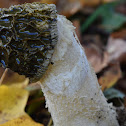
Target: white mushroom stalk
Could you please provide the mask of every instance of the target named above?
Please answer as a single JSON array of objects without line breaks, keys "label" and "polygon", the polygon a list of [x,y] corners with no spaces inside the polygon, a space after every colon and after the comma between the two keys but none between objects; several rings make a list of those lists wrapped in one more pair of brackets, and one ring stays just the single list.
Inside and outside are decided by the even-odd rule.
[{"label": "white mushroom stalk", "polygon": [[81,46],[79,41],[74,30],[75,29],[71,23],[71,22],[66,19],[65,17],[58,15],[57,19],[58,35],[58,42],[55,49],[52,59],[53,64],[51,64],[42,79],[40,80],[43,93],[44,93],[46,100],[46,107],[48,107],[49,111],[51,114],[54,124],[54,126],[119,126],[116,117],[116,113],[111,104],[108,104],[101,90],[94,72],[89,64],[84,51],[83,47]]}]

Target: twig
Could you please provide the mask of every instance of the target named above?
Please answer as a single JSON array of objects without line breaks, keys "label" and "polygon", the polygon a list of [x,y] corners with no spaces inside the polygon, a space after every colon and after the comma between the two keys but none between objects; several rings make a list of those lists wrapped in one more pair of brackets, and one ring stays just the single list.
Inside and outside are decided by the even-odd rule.
[{"label": "twig", "polygon": [[0,85],[1,85],[8,71],[8,68],[6,68],[2,75],[1,79],[0,80]]},{"label": "twig", "polygon": [[47,126],[51,126],[53,122],[52,119],[52,117],[51,117]]},{"label": "twig", "polygon": [[41,88],[39,82],[34,83],[30,84],[29,84],[25,89],[29,91],[31,91],[40,90]]}]

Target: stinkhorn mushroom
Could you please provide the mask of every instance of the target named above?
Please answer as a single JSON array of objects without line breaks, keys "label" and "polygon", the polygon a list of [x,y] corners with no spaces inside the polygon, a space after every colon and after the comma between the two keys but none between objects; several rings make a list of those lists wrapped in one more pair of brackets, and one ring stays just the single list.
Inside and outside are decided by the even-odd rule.
[{"label": "stinkhorn mushroom", "polygon": [[1,47],[0,58],[2,66],[9,67],[20,74],[23,74],[32,79],[30,81],[37,80],[41,77],[40,81],[42,89],[44,93],[46,100],[46,106],[51,114],[55,126],[119,126],[116,117],[116,113],[112,105],[107,103],[106,99],[103,94],[98,83],[96,76],[87,59],[84,50],[79,41],[74,30],[75,29],[70,21],[69,21],[63,16],[56,14],[55,5],[50,4],[50,5],[38,3],[34,3],[32,4],[28,4],[13,6],[8,9],[1,9],[0,27],[1,33]]}]

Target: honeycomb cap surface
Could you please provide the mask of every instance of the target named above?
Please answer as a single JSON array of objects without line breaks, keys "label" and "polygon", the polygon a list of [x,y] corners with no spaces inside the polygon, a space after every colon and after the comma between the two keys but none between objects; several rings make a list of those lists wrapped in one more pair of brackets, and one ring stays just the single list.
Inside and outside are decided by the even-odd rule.
[{"label": "honeycomb cap surface", "polygon": [[9,68],[15,72],[16,72],[21,75],[26,75],[24,76],[29,77],[30,81],[35,82],[39,80],[43,75],[47,69],[49,64],[50,64],[52,55],[54,51],[54,48],[57,42],[57,13],[55,5],[51,4],[33,3],[25,3],[27,4],[17,5],[12,6],[9,8],[1,8],[0,11],[0,65],[4,68]]}]

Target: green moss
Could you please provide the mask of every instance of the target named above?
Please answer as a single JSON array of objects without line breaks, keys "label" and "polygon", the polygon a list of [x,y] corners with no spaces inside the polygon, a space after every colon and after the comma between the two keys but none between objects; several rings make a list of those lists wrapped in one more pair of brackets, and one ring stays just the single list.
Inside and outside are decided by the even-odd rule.
[{"label": "green moss", "polygon": [[32,82],[38,81],[43,75],[47,69],[49,64],[51,60],[52,55],[54,51],[54,48],[57,42],[57,17],[56,10],[54,5],[51,5],[39,3],[25,3],[27,4],[11,6],[9,9],[3,8],[0,11],[0,66],[4,67],[5,68],[9,68],[14,71],[20,73],[18,74],[24,75],[27,77],[29,77]]}]

